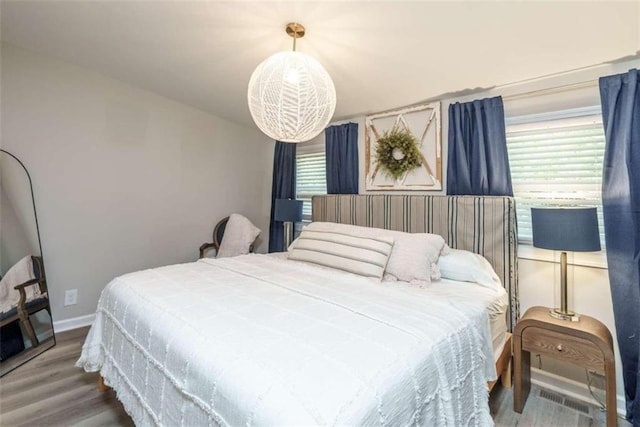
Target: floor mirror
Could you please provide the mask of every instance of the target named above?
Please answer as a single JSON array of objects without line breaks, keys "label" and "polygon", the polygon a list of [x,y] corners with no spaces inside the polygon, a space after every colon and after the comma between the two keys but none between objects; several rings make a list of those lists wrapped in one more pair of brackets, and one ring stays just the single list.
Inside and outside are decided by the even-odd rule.
[{"label": "floor mirror", "polygon": [[48,294],[44,260],[42,252],[34,194],[30,175],[24,164],[13,154],[0,149],[0,377],[35,357],[55,345],[55,340]]}]

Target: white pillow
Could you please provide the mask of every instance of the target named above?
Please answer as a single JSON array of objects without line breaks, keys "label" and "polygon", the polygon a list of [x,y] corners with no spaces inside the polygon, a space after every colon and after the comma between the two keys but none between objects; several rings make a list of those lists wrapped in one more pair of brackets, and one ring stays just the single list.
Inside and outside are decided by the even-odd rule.
[{"label": "white pillow", "polygon": [[329,230],[310,230],[306,227],[301,233],[294,246],[289,253],[288,260],[301,261],[345,271],[367,277],[382,278],[388,260],[393,246],[393,238],[381,237],[370,238],[358,236],[344,231],[340,232]]},{"label": "white pillow", "polygon": [[[425,285],[431,283],[432,273],[432,269],[437,270],[434,266],[437,262],[445,243],[442,237],[434,234],[424,233],[408,233],[393,231],[395,239],[394,247],[386,270],[386,274],[392,276],[397,280]],[[434,271],[435,278],[437,279],[437,271]]]},{"label": "white pillow", "polygon": [[[343,224],[320,222],[314,222],[305,227],[305,230],[314,231],[330,231],[350,234],[370,238],[377,238],[381,237],[392,238],[394,242],[392,251],[385,272],[385,280],[399,280],[409,282],[418,282],[422,284],[430,284],[432,273],[432,264],[436,263],[441,252],[446,246],[443,238],[438,235],[426,233],[408,233],[397,231]],[[437,271],[433,271],[436,276]]]},{"label": "white pillow", "polygon": [[449,249],[448,253],[441,256],[437,262],[441,272],[442,278],[459,281],[470,282],[475,282],[482,286],[493,289],[502,289],[501,281],[493,269],[490,263],[481,255],[468,251],[463,250]]},{"label": "white pillow", "polygon": [[258,236],[261,231],[245,217],[239,214],[233,213],[230,217],[226,225],[222,241],[218,252],[216,258],[239,256],[238,255],[248,254],[250,247]]}]

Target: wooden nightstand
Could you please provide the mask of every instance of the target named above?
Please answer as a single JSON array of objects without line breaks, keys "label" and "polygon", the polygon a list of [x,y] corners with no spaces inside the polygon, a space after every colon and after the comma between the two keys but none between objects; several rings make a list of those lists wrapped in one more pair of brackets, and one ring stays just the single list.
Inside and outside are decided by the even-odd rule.
[{"label": "wooden nightstand", "polygon": [[524,315],[517,324],[513,335],[514,351],[514,411],[521,413],[526,402],[530,389],[530,352],[539,353],[581,366],[590,370],[604,375],[606,382],[606,394],[607,426],[615,426],[617,421],[615,372],[615,365],[612,336],[606,326],[599,321],[589,316],[581,315],[578,322],[567,321],[554,318],[549,315],[549,308],[541,307],[531,307]]}]

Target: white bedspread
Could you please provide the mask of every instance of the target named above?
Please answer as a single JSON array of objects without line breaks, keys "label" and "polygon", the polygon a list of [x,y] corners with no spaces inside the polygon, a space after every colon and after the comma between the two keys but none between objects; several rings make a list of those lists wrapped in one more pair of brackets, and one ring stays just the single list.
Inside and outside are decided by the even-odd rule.
[{"label": "white bedspread", "polygon": [[201,425],[419,425],[438,426],[493,425],[488,406],[487,381],[495,379],[488,314],[482,302],[468,300],[457,303],[437,292],[395,284],[384,284],[349,274],[262,255],[248,255],[233,258],[213,259],[137,272],[115,278],[102,292],[94,322],[77,365],[89,371],[100,371],[138,425],[196,426]]}]

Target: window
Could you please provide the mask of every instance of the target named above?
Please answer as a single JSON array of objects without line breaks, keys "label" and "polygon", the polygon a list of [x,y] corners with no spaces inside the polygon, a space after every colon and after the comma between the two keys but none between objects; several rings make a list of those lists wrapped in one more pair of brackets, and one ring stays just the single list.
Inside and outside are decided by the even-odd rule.
[{"label": "window", "polygon": [[602,169],[605,145],[605,138],[599,106],[557,112],[509,118],[506,122],[507,145],[514,193],[517,209],[518,235],[520,241],[524,243],[532,243],[531,220],[530,208],[542,206],[597,206],[601,242],[604,247],[604,232],[601,195]]},{"label": "window", "polygon": [[320,143],[299,145],[296,148],[296,198],[303,201],[303,221],[311,221],[311,199],[313,195],[322,195],[327,194],[326,183],[326,159],[324,142]]}]

